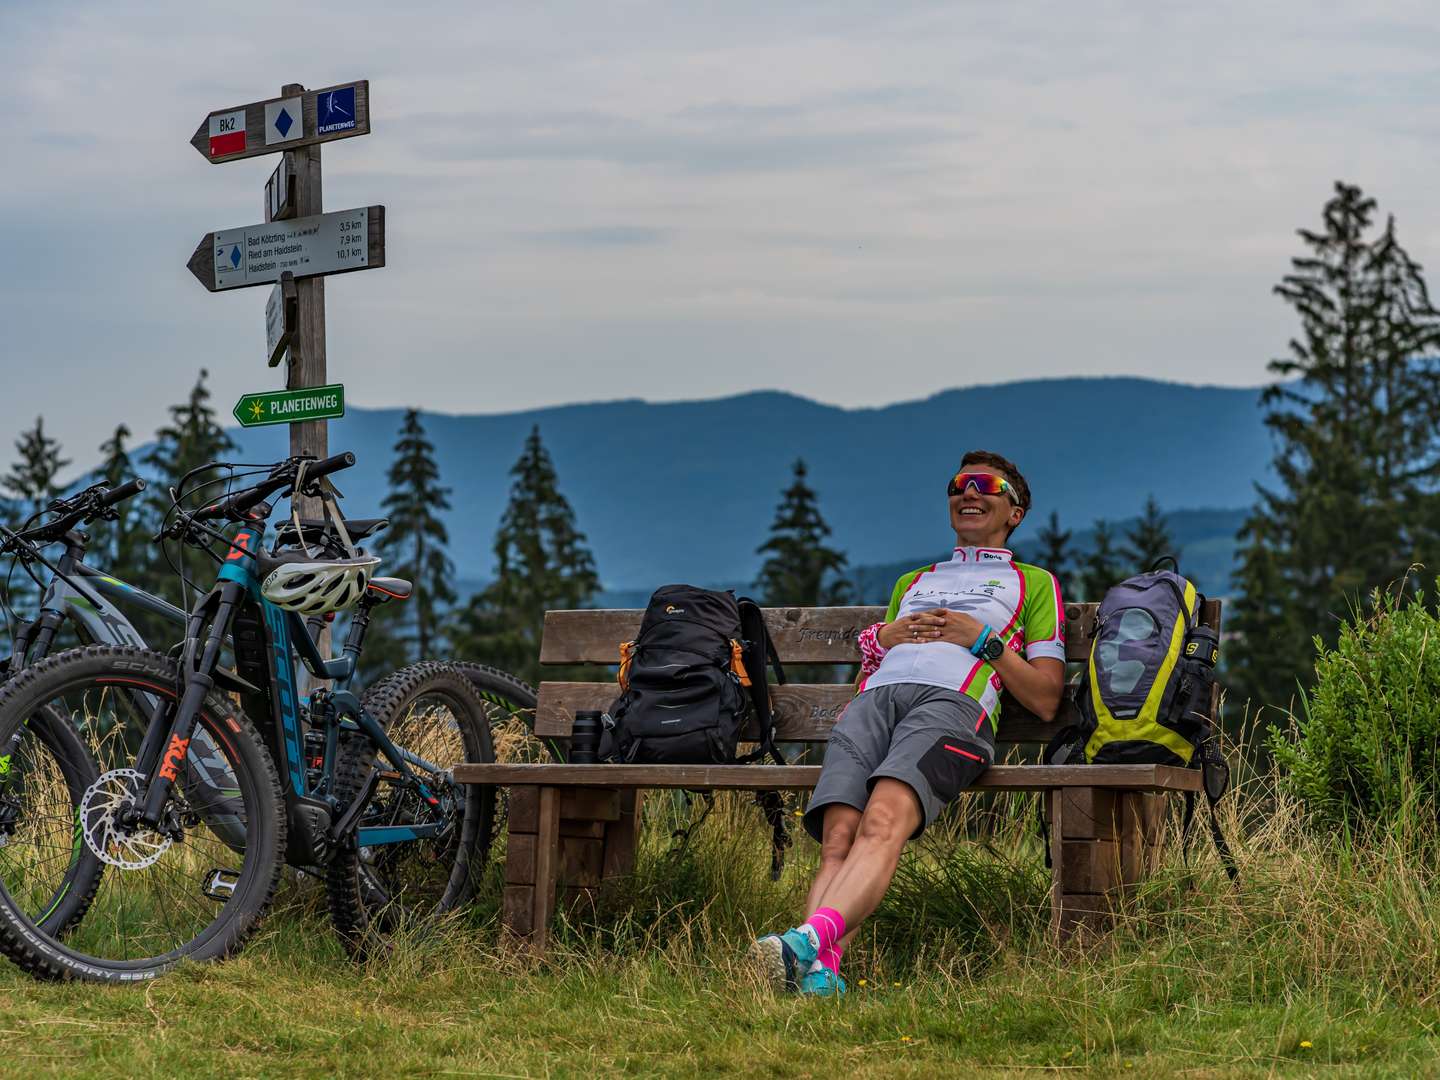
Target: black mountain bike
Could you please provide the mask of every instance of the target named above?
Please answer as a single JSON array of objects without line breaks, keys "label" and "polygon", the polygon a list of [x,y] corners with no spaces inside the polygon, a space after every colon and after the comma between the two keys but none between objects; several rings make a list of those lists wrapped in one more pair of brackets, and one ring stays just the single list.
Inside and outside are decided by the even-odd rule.
[{"label": "black mountain bike", "polygon": [[[302,494],[324,498],[333,520],[309,523],[293,516],[287,529],[307,549],[363,537],[373,523],[341,520],[324,476],[354,463],[352,454],[322,460],[292,458],[274,467],[264,481],[193,512],[178,508],[167,535],[208,550],[217,539],[225,545],[215,586],[194,605],[178,659],[130,646],[90,646],[51,657],[22,670],[0,690],[0,746],[41,717],[68,716],[100,772],[69,813],[51,820],[72,829],[101,867],[89,911],[68,933],[45,924],[16,894],[47,895],[59,886],[30,880],[45,868],[30,866],[24,879],[0,881],[0,949],[35,975],[121,982],[152,977],[184,958],[217,959],[240,947],[269,906],[283,862],[325,869],[334,920],[352,944],[362,945],[410,920],[449,910],[470,896],[489,841],[494,811],[494,789],[456,785],[447,770],[454,762],[491,760],[489,713],[470,672],[439,664],[414,665],[380,682],[360,700],[349,688],[374,604],[409,595],[408,582],[375,578],[354,610],[342,656],[324,659],[301,617],[266,600],[260,581],[280,559],[262,546],[272,496]],[[534,701],[528,687],[496,672],[489,700]],[[314,677],[331,683],[300,699],[295,656]],[[44,808],[26,786],[18,815],[43,819]],[[236,671],[221,675],[220,654],[226,639],[233,641]],[[208,523],[239,522],[233,538]]]}]

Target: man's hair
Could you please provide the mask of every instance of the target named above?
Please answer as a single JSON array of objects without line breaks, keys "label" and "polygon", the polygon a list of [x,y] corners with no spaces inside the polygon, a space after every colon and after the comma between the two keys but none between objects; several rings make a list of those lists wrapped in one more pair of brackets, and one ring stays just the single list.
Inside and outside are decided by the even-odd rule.
[{"label": "man's hair", "polygon": [[1020,507],[1028,513],[1031,505],[1031,494],[1028,484],[1023,475],[1014,463],[1000,454],[984,450],[971,450],[964,455],[961,462],[961,468],[970,465],[981,465],[990,467],[1002,472],[1012,485]]}]

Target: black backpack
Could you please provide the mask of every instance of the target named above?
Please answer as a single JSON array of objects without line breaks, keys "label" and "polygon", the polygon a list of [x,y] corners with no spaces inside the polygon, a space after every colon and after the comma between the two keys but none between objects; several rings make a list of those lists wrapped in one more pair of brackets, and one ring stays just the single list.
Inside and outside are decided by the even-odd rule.
[{"label": "black backpack", "polygon": [[[765,665],[773,666],[780,683],[785,677],[757,604],[733,594],[686,585],[666,585],[653,593],[634,641],[621,644],[619,679],[621,692],[608,711],[600,756],[607,761],[636,764],[723,764],[754,761],[768,754],[780,765],[785,762],[775,747]],[[737,743],[752,716],[759,730],[759,748],[752,754],[737,758]]]}]

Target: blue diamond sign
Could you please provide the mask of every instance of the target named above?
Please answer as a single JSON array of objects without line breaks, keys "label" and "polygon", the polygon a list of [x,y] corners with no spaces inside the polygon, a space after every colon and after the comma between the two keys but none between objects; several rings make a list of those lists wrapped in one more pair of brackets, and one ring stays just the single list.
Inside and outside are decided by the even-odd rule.
[{"label": "blue diamond sign", "polygon": [[299,140],[304,132],[302,103],[301,98],[295,97],[265,103],[265,142],[267,146]]}]

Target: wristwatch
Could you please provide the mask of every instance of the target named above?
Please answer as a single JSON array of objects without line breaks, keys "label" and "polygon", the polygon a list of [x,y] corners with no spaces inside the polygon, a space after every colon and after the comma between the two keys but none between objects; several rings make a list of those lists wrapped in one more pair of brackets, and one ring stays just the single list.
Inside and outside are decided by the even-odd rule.
[{"label": "wristwatch", "polygon": [[973,654],[983,661],[992,663],[1004,650],[1005,646],[999,635],[995,633],[987,625],[984,629],[983,645],[979,643],[971,649]]}]

